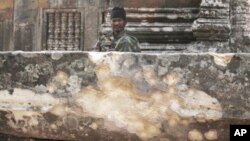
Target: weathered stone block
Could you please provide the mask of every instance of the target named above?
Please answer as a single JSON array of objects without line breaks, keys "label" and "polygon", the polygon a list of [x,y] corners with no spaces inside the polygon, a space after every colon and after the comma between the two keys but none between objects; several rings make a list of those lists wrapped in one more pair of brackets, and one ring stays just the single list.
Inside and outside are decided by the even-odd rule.
[{"label": "weathered stone block", "polygon": [[249,66],[250,55],[246,54],[144,54],[119,53],[73,52],[52,52],[30,53],[13,52],[13,53],[0,53],[0,132],[19,136],[63,140],[93,140],[97,141],[114,140],[148,140],[152,141],[159,140],[200,140],[216,140],[225,141],[229,140],[229,125],[249,123],[249,93],[250,89],[249,82],[250,77]]}]

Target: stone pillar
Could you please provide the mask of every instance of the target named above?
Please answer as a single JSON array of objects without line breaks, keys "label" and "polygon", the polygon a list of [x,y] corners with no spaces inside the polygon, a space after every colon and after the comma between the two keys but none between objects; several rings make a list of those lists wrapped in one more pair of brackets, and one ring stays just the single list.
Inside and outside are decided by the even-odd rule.
[{"label": "stone pillar", "polygon": [[98,32],[100,23],[100,14],[102,9],[101,5],[103,2],[99,0],[78,0],[78,9],[84,9],[84,46],[84,50],[82,47],[82,50],[88,51],[92,50],[93,47],[97,41],[98,36]]},{"label": "stone pillar", "polygon": [[250,11],[250,7],[249,9],[250,3],[250,1],[248,0],[232,0],[231,3],[231,18],[232,28],[232,32],[231,41],[230,39],[232,49],[236,52],[249,52],[250,50],[250,48],[248,47],[250,43],[250,25],[249,20],[250,22],[250,15],[249,17]]},{"label": "stone pillar", "polygon": [[194,35],[198,41],[214,41],[227,42],[229,41],[230,33],[230,28],[229,11],[229,1],[231,0],[202,0],[200,7],[200,12],[197,20],[193,23],[192,28]]},{"label": "stone pillar", "polygon": [[14,50],[20,50],[27,51],[40,50],[39,43],[36,39],[38,38],[40,31],[39,33],[39,29],[37,25],[38,23],[37,21],[39,16],[38,13],[39,4],[38,1],[26,0],[15,0],[14,5],[14,18],[13,16],[14,22],[13,28],[14,32],[14,40],[13,38],[14,46]]},{"label": "stone pillar", "polygon": [[0,9],[1,13],[0,11],[0,51],[14,50],[13,49],[13,25],[14,7],[14,1],[12,0],[8,0],[10,1],[5,1],[4,4],[1,4]]}]

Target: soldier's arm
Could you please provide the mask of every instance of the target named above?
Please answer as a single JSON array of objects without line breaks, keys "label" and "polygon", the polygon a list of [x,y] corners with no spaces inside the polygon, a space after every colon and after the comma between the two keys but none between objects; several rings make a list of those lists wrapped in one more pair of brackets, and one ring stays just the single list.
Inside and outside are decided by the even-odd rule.
[{"label": "soldier's arm", "polygon": [[121,42],[116,46],[115,50],[117,51],[124,52],[140,52],[140,49],[137,43],[133,43],[129,41],[125,40]]},{"label": "soldier's arm", "polygon": [[130,52],[141,52],[141,50],[139,46],[139,43],[137,39],[133,37],[127,37],[123,38],[121,42],[117,45],[117,49],[116,49],[117,51]]},{"label": "soldier's arm", "polygon": [[109,34],[101,34],[98,40],[98,41],[94,47],[94,50],[97,51],[105,52],[106,51],[110,51],[114,50],[112,48],[113,45],[114,47],[113,42]]},{"label": "soldier's arm", "polygon": [[134,48],[135,52],[141,52],[139,41],[138,42],[137,38],[134,44]]}]

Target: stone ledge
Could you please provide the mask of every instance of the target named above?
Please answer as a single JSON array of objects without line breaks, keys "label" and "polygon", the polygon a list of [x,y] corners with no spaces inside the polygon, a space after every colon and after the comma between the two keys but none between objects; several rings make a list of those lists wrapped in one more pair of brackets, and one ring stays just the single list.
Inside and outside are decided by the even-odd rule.
[{"label": "stone ledge", "polygon": [[250,54],[216,54],[212,53],[190,54],[170,54],[122,53],[114,52],[110,53],[86,52],[44,52],[40,53],[11,52],[7,53],[0,53],[0,132],[19,136],[61,140],[93,140],[97,141],[114,140],[147,140],[151,141],[158,140],[215,140],[228,141],[229,124],[240,124],[249,123],[249,94],[250,88],[249,83],[250,71],[249,73]]}]

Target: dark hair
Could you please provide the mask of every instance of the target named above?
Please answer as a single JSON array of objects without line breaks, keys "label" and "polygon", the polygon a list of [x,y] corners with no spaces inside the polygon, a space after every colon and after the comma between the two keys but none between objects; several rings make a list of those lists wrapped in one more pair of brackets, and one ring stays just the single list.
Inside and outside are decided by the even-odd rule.
[{"label": "dark hair", "polygon": [[126,10],[125,12],[124,8],[120,7],[114,7],[111,12],[111,19],[114,18],[121,18],[125,20],[126,18]]}]

